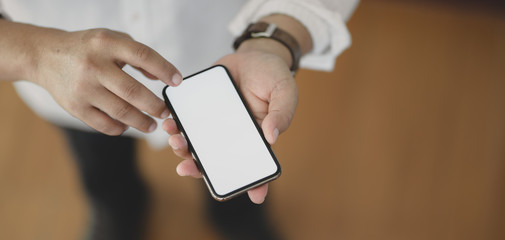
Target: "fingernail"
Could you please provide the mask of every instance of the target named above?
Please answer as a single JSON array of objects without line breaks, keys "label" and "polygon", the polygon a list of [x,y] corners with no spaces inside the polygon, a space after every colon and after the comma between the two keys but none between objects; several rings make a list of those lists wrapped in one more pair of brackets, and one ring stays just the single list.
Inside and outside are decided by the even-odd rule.
[{"label": "fingernail", "polygon": [[277,139],[279,134],[279,131],[276,127],[273,132],[274,135],[273,138],[274,136],[273,141],[274,143]]},{"label": "fingernail", "polygon": [[153,124],[152,123],[148,130],[148,132],[152,132],[156,129],[157,125],[155,121]]},{"label": "fingernail", "polygon": [[177,86],[178,85],[182,82],[182,76],[180,74],[176,73],[175,73],[172,78],[172,82]]},{"label": "fingernail", "polygon": [[170,116],[170,111],[167,109],[166,109],[162,112],[161,117],[163,119],[168,118],[169,114]]}]

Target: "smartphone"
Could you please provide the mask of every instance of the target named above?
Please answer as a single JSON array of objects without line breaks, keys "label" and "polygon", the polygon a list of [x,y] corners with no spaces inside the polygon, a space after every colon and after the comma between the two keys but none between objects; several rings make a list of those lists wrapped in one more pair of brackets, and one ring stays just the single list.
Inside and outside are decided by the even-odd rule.
[{"label": "smartphone", "polygon": [[243,97],[225,66],[217,65],[186,77],[179,86],[175,87],[166,86],[163,90],[163,95],[167,106],[171,111],[179,129],[187,141],[189,150],[192,154],[195,161],[212,196],[219,201],[224,201],[275,179],[279,177],[281,173],[280,165],[264,135],[261,129],[255,120]]}]

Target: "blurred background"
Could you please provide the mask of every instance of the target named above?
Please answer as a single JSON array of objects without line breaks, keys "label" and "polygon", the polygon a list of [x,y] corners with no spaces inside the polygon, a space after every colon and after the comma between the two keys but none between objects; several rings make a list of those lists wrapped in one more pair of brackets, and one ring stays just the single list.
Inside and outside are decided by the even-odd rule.
[{"label": "blurred background", "polygon": [[[271,184],[267,201],[270,205],[272,219],[287,239],[505,239],[505,4],[500,1],[437,1],[363,0],[348,25],[353,37],[353,46],[338,58],[335,71],[328,73],[301,70],[297,76],[300,92],[300,104],[291,128],[281,136],[274,149],[283,167],[283,177]],[[2,82],[0,89],[0,239],[82,239],[89,214],[73,162],[58,129],[43,121],[28,109],[17,96],[11,84]],[[140,142],[140,167],[154,193],[147,239],[221,239],[203,216],[202,199],[208,196],[200,180],[178,177],[174,169],[179,160],[168,150],[151,150],[145,142]]]}]

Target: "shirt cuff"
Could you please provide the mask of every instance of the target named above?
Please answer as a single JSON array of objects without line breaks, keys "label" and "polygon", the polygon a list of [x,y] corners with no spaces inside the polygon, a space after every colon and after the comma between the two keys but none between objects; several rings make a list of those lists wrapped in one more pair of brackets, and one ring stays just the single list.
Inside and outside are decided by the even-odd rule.
[{"label": "shirt cuff", "polygon": [[312,51],[308,53],[301,59],[300,66],[304,68],[308,68],[316,70],[330,71],[334,68],[336,57],[351,45],[351,38],[341,14],[336,11],[326,9],[324,5],[316,2],[280,0],[275,1],[255,0],[251,0],[243,7],[229,25],[229,29],[233,35],[239,36],[249,23],[257,21],[263,17],[273,14],[284,14],[293,17],[302,23],[307,29],[312,37],[313,45]]}]

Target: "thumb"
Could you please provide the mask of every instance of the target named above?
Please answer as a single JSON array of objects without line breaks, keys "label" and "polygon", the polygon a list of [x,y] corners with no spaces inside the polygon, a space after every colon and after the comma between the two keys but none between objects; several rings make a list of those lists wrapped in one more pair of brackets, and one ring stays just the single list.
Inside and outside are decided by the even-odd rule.
[{"label": "thumb", "polygon": [[298,101],[298,94],[297,89],[295,84],[290,86],[282,87],[278,87],[271,93],[271,97],[269,103],[268,112],[262,122],[262,129],[268,142],[271,144],[275,143],[279,134],[285,131],[289,126],[293,118],[296,108]]}]

